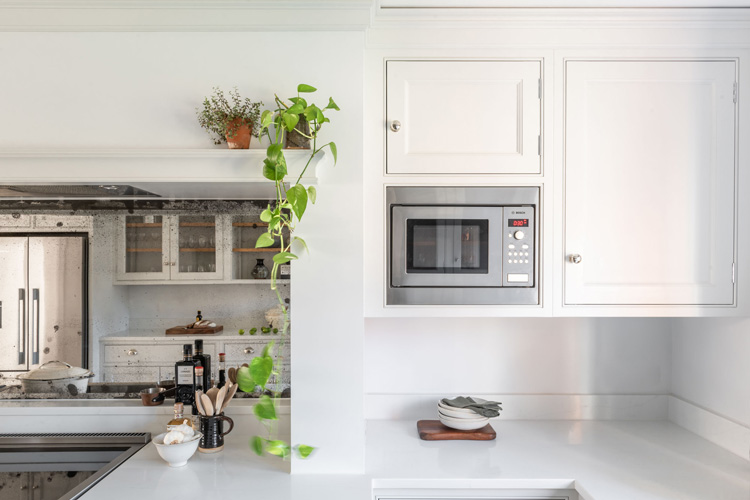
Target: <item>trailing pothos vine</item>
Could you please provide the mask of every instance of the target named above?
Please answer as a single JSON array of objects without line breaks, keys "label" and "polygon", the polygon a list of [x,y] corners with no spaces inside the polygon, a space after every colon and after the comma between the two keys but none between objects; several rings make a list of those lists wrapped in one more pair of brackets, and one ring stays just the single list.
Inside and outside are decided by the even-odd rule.
[{"label": "trailing pothos vine", "polygon": [[[308,102],[302,95],[312,93],[318,90],[309,85],[301,84],[297,88],[297,95],[286,102],[275,95],[276,109],[263,111],[260,120],[260,135],[267,137],[270,142],[263,166],[263,176],[275,183],[275,200],[259,215],[262,221],[268,223],[267,232],[261,234],[256,242],[256,248],[270,247],[280,241],[280,251],[273,258],[273,267],[271,273],[271,288],[276,294],[283,316],[283,325],[280,331],[282,342],[287,338],[290,323],[288,307],[277,287],[276,277],[280,267],[298,258],[292,251],[292,245],[307,250],[307,242],[294,234],[297,223],[301,220],[309,205],[315,203],[317,194],[314,186],[304,186],[301,181],[313,159],[327,148],[333,156],[334,166],[337,160],[337,147],[333,141],[318,146],[318,137],[325,123],[331,122],[324,113],[340,109],[331,97],[324,108]],[[237,379],[240,389],[250,393],[259,385],[262,394],[254,409],[254,414],[266,429],[268,437],[254,436],[251,440],[251,446],[258,455],[266,453],[284,458],[289,457],[293,451],[301,458],[307,458],[315,448],[311,446],[300,444],[293,447],[281,440],[271,439],[275,424],[278,419],[277,404],[281,379],[281,357],[273,354],[274,343],[270,342],[259,357],[254,358],[248,366],[238,370]],[[297,134],[311,142],[310,155],[304,167],[294,183],[286,179],[288,173],[284,150],[285,140],[289,134]],[[267,393],[267,386],[273,377],[277,380],[271,397]]]}]

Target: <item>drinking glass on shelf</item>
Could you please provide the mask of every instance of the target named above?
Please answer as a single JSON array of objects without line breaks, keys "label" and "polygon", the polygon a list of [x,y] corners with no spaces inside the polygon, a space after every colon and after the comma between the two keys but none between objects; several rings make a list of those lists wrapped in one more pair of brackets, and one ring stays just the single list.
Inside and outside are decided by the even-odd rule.
[{"label": "drinking glass on shelf", "polygon": [[192,265],[187,265],[186,268],[186,272],[191,273],[193,272],[194,268],[194,266]]},{"label": "drinking glass on shelf", "polygon": [[147,235],[145,231],[138,231],[137,234],[137,240],[140,242],[145,242],[147,237]]},{"label": "drinking glass on shelf", "polygon": [[214,272],[216,271],[216,267],[215,263],[209,263],[208,266],[209,272]]},{"label": "drinking glass on shelf", "polygon": [[197,272],[201,273],[205,272],[203,265],[198,265],[197,268]]},{"label": "drinking glass on shelf", "polygon": [[190,235],[188,239],[188,248],[196,248],[197,241],[195,236],[194,235]]},{"label": "drinking glass on shelf", "polygon": [[208,240],[208,244],[209,248],[215,248],[215,240],[214,236],[210,236]]},{"label": "drinking glass on shelf", "polygon": [[161,232],[159,231],[152,231],[150,235],[152,242],[157,243],[161,238]]},{"label": "drinking glass on shelf", "polygon": [[183,273],[187,271],[187,266],[185,264],[181,264],[179,270]]},{"label": "drinking glass on shelf", "polygon": [[205,248],[207,245],[208,240],[207,239],[205,236],[202,235],[198,237],[198,246],[201,248]]}]

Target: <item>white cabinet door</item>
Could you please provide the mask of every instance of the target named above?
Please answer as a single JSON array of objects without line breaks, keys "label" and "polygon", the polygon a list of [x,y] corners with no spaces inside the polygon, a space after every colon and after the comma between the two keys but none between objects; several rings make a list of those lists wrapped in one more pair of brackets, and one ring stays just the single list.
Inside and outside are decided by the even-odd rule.
[{"label": "white cabinet door", "polygon": [[[565,304],[732,304],[734,299],[733,271],[735,202],[735,116],[734,89],[737,69],[733,61],[567,61],[565,81],[565,254],[564,277]],[[580,256],[580,263],[572,263],[572,256]]]},{"label": "white cabinet door", "polygon": [[116,281],[135,281],[168,280],[170,276],[170,268],[174,266],[170,259],[170,235],[169,216],[142,216],[128,215],[118,217],[117,221],[116,256]]},{"label": "white cabinet door", "polygon": [[385,124],[387,137],[387,174],[448,174],[539,173],[541,161],[539,148],[540,140],[541,106],[540,89],[541,61],[387,61],[387,119]]}]

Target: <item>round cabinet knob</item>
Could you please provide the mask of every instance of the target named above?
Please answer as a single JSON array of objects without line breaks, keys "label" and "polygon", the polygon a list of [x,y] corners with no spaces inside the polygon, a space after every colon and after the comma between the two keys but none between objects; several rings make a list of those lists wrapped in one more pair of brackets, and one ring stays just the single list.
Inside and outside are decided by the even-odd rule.
[{"label": "round cabinet knob", "polygon": [[391,122],[390,126],[390,130],[394,132],[398,132],[401,128],[401,122],[397,120],[395,120]]},{"label": "round cabinet knob", "polygon": [[577,254],[573,254],[569,256],[569,262],[573,263],[574,264],[579,264],[582,260],[582,259],[581,255]]},{"label": "round cabinet knob", "polygon": [[255,349],[252,347],[247,347],[244,349],[244,353],[247,354],[253,354],[255,353]]},{"label": "round cabinet knob", "polygon": [[525,234],[523,231],[519,230],[513,233],[513,237],[517,240],[520,240],[524,238]]},{"label": "round cabinet knob", "polygon": [[133,356],[138,354],[138,351],[135,349],[131,349],[127,351],[127,355],[129,356]]}]

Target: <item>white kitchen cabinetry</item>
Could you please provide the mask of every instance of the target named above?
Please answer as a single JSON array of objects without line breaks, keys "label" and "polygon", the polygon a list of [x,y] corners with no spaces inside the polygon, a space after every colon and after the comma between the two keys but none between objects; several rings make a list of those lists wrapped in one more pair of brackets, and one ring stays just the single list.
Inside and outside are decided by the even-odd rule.
[{"label": "white kitchen cabinetry", "polygon": [[[260,356],[268,342],[274,340],[278,346],[281,337],[275,336],[233,336],[228,338],[205,336],[200,337],[188,336],[153,337],[135,336],[119,336],[115,337],[103,337],[100,341],[102,357],[101,380],[107,382],[152,382],[174,378],[174,363],[182,359],[182,344],[193,344],[198,337],[204,340],[204,353],[211,356],[212,366],[212,377],[218,381],[219,352],[226,353],[226,367],[238,367],[245,363],[249,364],[254,357]],[[288,373],[289,348],[288,343],[281,348],[285,359],[285,382],[288,383]]]},{"label": "white kitchen cabinetry", "polygon": [[387,123],[387,174],[536,174],[541,172],[541,62],[516,60],[498,61],[435,61],[393,60],[387,62]]},{"label": "white kitchen cabinetry", "polygon": [[92,225],[92,216],[53,215],[31,215],[18,213],[0,214],[0,232],[28,231],[37,232],[72,232],[87,231],[91,229]]},{"label": "white kitchen cabinetry", "polygon": [[564,304],[569,305],[730,305],[734,304],[736,98],[737,65],[734,60],[570,60],[565,63],[564,198]]},{"label": "white kitchen cabinetry", "polygon": [[222,219],[215,215],[170,215],[134,216],[119,217],[116,245],[117,265],[116,280],[120,283],[150,281],[216,280],[223,278]]}]

